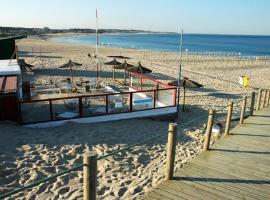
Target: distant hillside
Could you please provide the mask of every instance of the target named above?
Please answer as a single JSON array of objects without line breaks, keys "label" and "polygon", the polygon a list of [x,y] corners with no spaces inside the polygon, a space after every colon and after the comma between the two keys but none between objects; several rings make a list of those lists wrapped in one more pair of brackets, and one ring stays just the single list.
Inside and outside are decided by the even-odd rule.
[{"label": "distant hillside", "polygon": [[[94,33],[97,31],[94,29],[80,29],[76,28],[70,29],[51,29],[47,27],[41,28],[33,28],[13,27],[0,27],[0,36],[3,37],[18,35],[43,35],[47,34],[64,33]],[[131,30],[113,29],[99,29],[98,33],[154,33],[154,32],[138,30]]]}]

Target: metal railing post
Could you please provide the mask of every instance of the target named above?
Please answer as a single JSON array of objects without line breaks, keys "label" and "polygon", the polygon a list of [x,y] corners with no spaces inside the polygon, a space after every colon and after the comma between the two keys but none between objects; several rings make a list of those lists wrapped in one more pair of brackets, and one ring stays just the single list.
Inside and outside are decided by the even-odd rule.
[{"label": "metal railing post", "polygon": [[84,166],[83,169],[83,196],[84,200],[96,200],[96,196],[97,178],[97,155],[96,153],[92,151],[93,152],[87,152],[84,154],[83,161]]},{"label": "metal railing post", "polygon": [[175,123],[170,123],[169,126],[168,136],[167,151],[166,169],[165,179],[168,180],[172,180],[173,176],[174,168],[175,155],[176,141],[176,132],[177,124]]},{"label": "metal railing post", "polygon": [[257,103],[256,110],[258,111],[260,108],[261,99],[262,93],[262,89],[260,89],[258,93]]},{"label": "metal railing post", "polygon": [[239,125],[242,125],[244,122],[245,113],[246,107],[247,97],[245,96],[243,100],[241,112],[240,117]]},{"label": "metal railing post", "polygon": [[212,128],[215,116],[215,110],[211,109],[210,108],[209,113],[207,127],[205,134],[205,137],[203,150],[205,151],[209,150],[209,147],[211,138]]},{"label": "metal railing post", "polygon": [[226,122],[224,135],[229,135],[229,133],[231,125],[232,114],[233,108],[233,102],[231,101],[228,106],[227,117]]},{"label": "metal railing post", "polygon": [[255,98],[255,92],[252,92],[251,95],[251,99],[250,110],[250,114],[248,115],[252,116],[254,112]]}]

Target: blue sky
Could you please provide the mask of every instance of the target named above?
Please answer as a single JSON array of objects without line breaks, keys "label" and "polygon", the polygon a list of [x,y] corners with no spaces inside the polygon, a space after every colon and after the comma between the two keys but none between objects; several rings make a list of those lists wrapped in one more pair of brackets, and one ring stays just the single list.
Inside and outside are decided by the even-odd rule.
[{"label": "blue sky", "polygon": [[0,26],[44,27],[57,28],[95,28],[95,9],[98,8],[99,14],[99,24],[101,28],[136,29],[158,31],[169,31],[178,32],[182,29],[187,33],[207,33],[230,34],[249,34],[270,35],[270,28],[269,24],[270,14],[270,0],[3,0],[0,4]]}]

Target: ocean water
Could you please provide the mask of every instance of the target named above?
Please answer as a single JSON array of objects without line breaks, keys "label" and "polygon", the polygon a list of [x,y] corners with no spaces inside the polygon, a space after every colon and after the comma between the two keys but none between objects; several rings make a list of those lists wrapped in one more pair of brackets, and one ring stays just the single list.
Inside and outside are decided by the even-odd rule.
[{"label": "ocean water", "polygon": [[[249,56],[266,56],[270,55],[270,36],[255,36],[233,35],[223,35],[201,34],[184,34],[183,39],[183,51],[188,52],[202,52],[221,53],[234,55]],[[164,51],[169,52],[179,52],[180,46],[180,34],[99,34],[99,45],[123,48],[130,48],[150,50]],[[75,35],[69,36],[56,38],[52,38],[53,41],[69,43],[92,45],[96,43],[96,35]]]}]

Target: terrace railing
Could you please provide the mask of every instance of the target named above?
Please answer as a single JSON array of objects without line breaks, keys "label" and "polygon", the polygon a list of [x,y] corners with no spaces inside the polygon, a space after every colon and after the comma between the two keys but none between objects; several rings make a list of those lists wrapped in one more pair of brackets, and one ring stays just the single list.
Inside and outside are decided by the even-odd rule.
[{"label": "terrace railing", "polygon": [[139,88],[135,88],[130,87],[131,91],[127,92],[101,94],[95,95],[89,95],[75,96],[56,98],[32,100],[24,100],[19,102],[20,123],[25,124],[29,124],[73,119],[108,115],[133,112],[172,107],[176,107],[176,88],[139,74],[133,73],[131,74],[140,80],[140,84]]}]

